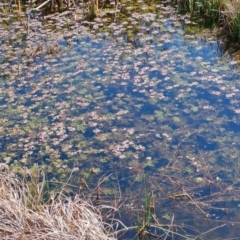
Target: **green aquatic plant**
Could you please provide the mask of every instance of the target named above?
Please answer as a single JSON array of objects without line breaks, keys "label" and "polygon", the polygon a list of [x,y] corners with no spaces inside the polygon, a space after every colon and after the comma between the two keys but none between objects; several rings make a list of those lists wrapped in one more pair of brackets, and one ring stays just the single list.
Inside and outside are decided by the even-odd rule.
[{"label": "green aquatic plant", "polygon": [[96,17],[96,13],[98,10],[98,0],[91,0],[91,3],[90,1],[89,5],[90,19],[92,20]]},{"label": "green aquatic plant", "polygon": [[181,122],[181,119],[180,118],[175,116],[174,118],[173,116],[173,120],[176,124],[177,123]]},{"label": "green aquatic plant", "polygon": [[[143,208],[138,210],[137,215],[137,224],[138,226],[137,231],[138,239],[141,240],[147,239],[151,222],[152,216],[152,215],[154,212],[154,200],[152,192],[149,196],[149,194],[147,190],[146,179],[144,175],[143,177],[143,197],[144,203]],[[144,214],[141,214],[141,210],[143,213]]]},{"label": "green aquatic plant", "polygon": [[147,157],[146,160],[143,165],[144,165],[144,167],[148,166],[149,167],[154,167],[154,162],[151,157]]},{"label": "green aquatic plant", "polygon": [[[58,11],[63,11],[63,0],[57,0]],[[70,4],[69,0],[68,1],[68,7]]]},{"label": "green aquatic plant", "polygon": [[161,121],[162,120],[164,119],[164,112],[156,110],[154,113],[157,119]]},{"label": "green aquatic plant", "polygon": [[189,4],[187,5],[189,5],[189,9],[191,16],[193,16],[195,4],[195,0],[189,0]]},{"label": "green aquatic plant", "polygon": [[190,109],[192,110],[190,111],[196,112],[200,111],[199,110],[198,106],[196,106],[192,105]]}]

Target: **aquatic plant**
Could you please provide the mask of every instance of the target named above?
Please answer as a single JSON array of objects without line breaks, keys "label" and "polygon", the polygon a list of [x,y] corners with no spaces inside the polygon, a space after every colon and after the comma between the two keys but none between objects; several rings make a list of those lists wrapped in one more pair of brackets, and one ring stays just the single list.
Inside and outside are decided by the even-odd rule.
[{"label": "aquatic plant", "polygon": [[146,234],[147,236],[150,227],[152,215],[154,212],[154,198],[152,193],[149,197],[147,189],[145,176],[143,176],[143,180],[144,188],[143,186],[144,196],[144,205],[142,211],[143,209],[144,216],[143,214],[143,219],[141,219],[140,212],[141,211],[137,212],[137,216],[138,230],[137,235],[138,233],[138,239],[141,240],[146,239]]},{"label": "aquatic plant", "polygon": [[208,23],[210,18],[213,24],[218,23],[218,27],[221,29],[223,34],[237,40],[240,38],[240,29],[239,24],[240,20],[239,11],[239,1],[221,0],[214,0],[208,1],[202,0],[198,1],[194,0],[178,0],[177,2],[178,10],[190,11],[191,17],[207,19]]},{"label": "aquatic plant", "polygon": [[224,9],[225,10],[221,12],[222,14],[220,21],[223,26],[223,28],[225,32],[227,31],[233,38],[240,39],[240,5],[239,1],[235,0],[231,1],[227,0],[223,2]]},{"label": "aquatic plant", "polygon": [[[113,20],[110,14],[92,21],[79,21],[74,18],[71,9],[62,13],[47,15],[45,21],[41,22],[36,19],[29,20],[29,31],[26,35],[26,18],[19,23],[7,15],[0,21],[1,47],[3,53],[0,60],[0,109],[1,161],[10,165],[13,170],[25,165],[34,170],[34,162],[45,168],[51,181],[56,180],[66,183],[73,168],[82,169],[72,174],[71,182],[89,190],[96,182],[99,175],[107,171],[115,172],[121,176],[119,187],[124,189],[119,201],[129,197],[134,206],[140,206],[143,198],[150,202],[150,196],[154,196],[157,218],[149,214],[148,204],[143,203],[144,212],[141,206],[127,213],[136,216],[139,212],[139,227],[135,217],[132,225],[135,230],[144,226],[144,234],[150,234],[151,227],[157,226],[163,236],[189,233],[189,229],[194,228],[194,236],[200,234],[196,226],[208,213],[213,225],[217,226],[216,217],[226,222],[221,213],[224,204],[230,207],[230,216],[237,207],[232,205],[231,195],[238,198],[238,188],[234,184],[234,177],[239,175],[239,98],[239,81],[234,79],[239,73],[230,55],[226,54],[224,60],[220,58],[219,46],[212,37],[194,35],[193,31],[186,31],[186,26],[193,25],[189,17],[174,14],[174,8],[161,3],[156,7],[151,3],[136,2],[119,14],[119,21],[110,24]],[[98,189],[98,197],[119,200],[110,195],[114,190],[114,177],[103,187]],[[140,189],[143,173],[149,178],[147,195]],[[187,227],[189,216],[197,221]],[[202,232],[207,231],[209,226],[199,226]],[[41,183],[31,185],[31,194],[35,186],[42,187]],[[221,195],[226,186],[230,191]],[[216,195],[220,206],[215,206]]]}]

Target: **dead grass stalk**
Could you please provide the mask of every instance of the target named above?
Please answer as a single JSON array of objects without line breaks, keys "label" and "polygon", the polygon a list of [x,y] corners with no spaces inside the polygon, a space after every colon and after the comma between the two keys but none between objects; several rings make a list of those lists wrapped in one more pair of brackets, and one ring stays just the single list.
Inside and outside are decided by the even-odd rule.
[{"label": "dead grass stalk", "polygon": [[[38,194],[43,195],[43,189],[44,179],[37,184],[30,185],[24,180],[8,170],[3,165],[0,172],[0,239],[10,240],[15,239],[56,239],[61,240],[65,239],[72,240],[78,239],[111,240],[115,239],[112,234],[111,227],[102,221],[102,218],[99,210],[92,205],[90,201],[83,200],[78,194],[73,197],[70,197],[64,194],[65,191],[61,191],[57,193],[50,193],[48,201],[43,201]],[[34,185],[36,188],[32,189]]]}]

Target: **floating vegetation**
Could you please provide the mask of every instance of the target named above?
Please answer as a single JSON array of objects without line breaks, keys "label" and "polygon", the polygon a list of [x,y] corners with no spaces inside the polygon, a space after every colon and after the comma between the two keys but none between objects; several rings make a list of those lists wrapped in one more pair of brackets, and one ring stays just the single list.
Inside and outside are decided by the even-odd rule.
[{"label": "floating vegetation", "polygon": [[[117,176],[110,178],[104,192],[112,194],[117,179],[126,196],[139,194],[144,173],[154,197],[159,199],[159,212],[162,216],[161,205],[166,207],[166,215],[173,211],[172,205],[180,206],[185,211],[174,214],[179,227],[186,223],[183,216],[188,213],[192,218],[200,220],[194,227],[206,217],[211,220],[216,216],[224,221],[230,220],[221,213],[227,208],[231,215],[235,212],[234,204],[230,200],[232,193],[237,198],[239,193],[238,189],[240,136],[239,116],[240,112],[239,85],[239,71],[229,55],[222,58],[218,42],[186,33],[182,24],[177,19],[182,16],[174,14],[174,9],[163,4],[159,4],[153,13],[154,4],[137,2],[124,10],[124,14],[111,23],[107,17],[102,19],[97,18],[93,21],[76,21],[69,12],[59,15],[49,15],[46,21],[40,22],[36,19],[16,21],[12,20],[11,24],[0,23],[1,40],[0,45],[2,53],[0,60],[0,110],[1,161],[8,164],[15,170],[21,165],[32,166],[36,163],[42,165],[48,174],[50,180],[66,181],[73,168],[79,168],[80,172],[73,173],[73,182],[82,177],[81,184],[91,187],[91,182],[108,171],[114,171]],[[214,202],[217,195],[220,207]],[[8,23],[12,17],[4,15]],[[200,228],[207,232],[205,225]]]}]

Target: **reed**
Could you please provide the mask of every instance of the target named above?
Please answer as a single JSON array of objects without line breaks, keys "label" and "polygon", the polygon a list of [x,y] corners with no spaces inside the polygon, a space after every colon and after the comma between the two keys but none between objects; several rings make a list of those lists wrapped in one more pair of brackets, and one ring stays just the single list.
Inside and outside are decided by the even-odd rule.
[{"label": "reed", "polygon": [[185,11],[189,12],[192,16],[190,17],[211,18],[213,23],[217,23],[223,30],[224,34],[229,36],[237,40],[240,40],[240,1],[236,0],[177,0],[177,6],[178,10]]},{"label": "reed", "polygon": [[222,11],[221,21],[223,25],[224,30],[228,32],[232,37],[239,40],[240,38],[240,1],[236,0],[225,0],[224,3],[224,11]]},{"label": "reed", "polygon": [[91,0],[89,4],[90,19],[92,20],[93,19],[96,17],[96,13],[98,10],[98,0]]},{"label": "reed", "polygon": [[21,0],[19,0],[17,1],[18,11],[18,15],[20,15],[22,11],[21,10]]}]

